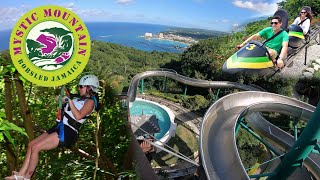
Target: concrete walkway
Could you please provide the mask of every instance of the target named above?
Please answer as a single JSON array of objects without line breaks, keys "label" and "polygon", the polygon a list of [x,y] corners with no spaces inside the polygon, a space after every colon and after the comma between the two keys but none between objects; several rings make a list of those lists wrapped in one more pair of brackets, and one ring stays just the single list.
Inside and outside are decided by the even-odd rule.
[{"label": "concrete walkway", "polygon": [[[299,51],[296,55],[292,57],[293,59],[292,64],[283,68],[279,74],[278,72],[278,75],[284,77],[299,78],[301,77],[304,70],[308,68],[311,64],[312,61],[320,58],[320,45],[316,44],[316,43],[314,40],[309,43],[312,44],[308,47],[307,52],[307,58],[306,65],[304,65],[305,57],[305,50],[304,48]],[[318,38],[317,39],[319,42]]]}]

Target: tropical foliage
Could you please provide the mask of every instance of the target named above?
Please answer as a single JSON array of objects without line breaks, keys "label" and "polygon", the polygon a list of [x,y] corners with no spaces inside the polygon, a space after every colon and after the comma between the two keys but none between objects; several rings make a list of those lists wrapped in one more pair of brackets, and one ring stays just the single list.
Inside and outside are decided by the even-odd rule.
[{"label": "tropical foliage", "polygon": [[[111,179],[119,177],[134,177],[135,175],[131,168],[131,161],[132,157],[127,157],[128,147],[130,139],[126,133],[127,121],[127,111],[121,104],[116,95],[126,90],[131,79],[135,75],[148,69],[159,68],[170,61],[178,61],[180,55],[171,53],[161,52],[147,52],[141,51],[131,48],[109,43],[93,41],[92,46],[91,58],[84,72],[88,73],[92,73],[98,76],[104,86],[100,90],[100,102],[102,106],[99,112],[90,116],[85,124],[81,129],[80,136],[76,145],[69,149],[57,149],[43,153],[40,159],[36,174],[36,178],[43,179],[53,177],[61,179],[65,178],[74,179],[78,177],[85,178],[103,178]],[[3,51],[1,56],[0,77],[0,99],[1,108],[0,111],[1,116],[0,127],[0,152],[1,158],[0,162],[1,178],[20,167],[24,158],[27,142],[38,136],[46,130],[55,124],[55,120],[56,107],[55,98],[60,92],[60,88],[47,88],[34,85],[26,80],[17,72],[12,63],[10,58],[9,51]],[[79,79],[76,79],[66,85],[73,94],[77,92],[76,86]],[[5,108],[12,113],[4,115]],[[24,95],[21,98],[13,95],[18,94]],[[27,133],[29,138],[22,136]],[[26,103],[19,104],[24,99]],[[23,129],[30,129],[25,133]],[[5,91],[12,92],[7,95]],[[7,152],[13,152],[10,156]],[[15,143],[15,146],[8,146]],[[28,112],[27,114],[19,112]],[[25,119],[28,117],[32,119]]]},{"label": "tropical foliage", "polygon": [[288,11],[288,14],[293,18],[297,17],[300,11],[303,6],[310,6],[314,15],[317,16],[319,15],[320,11],[320,1],[318,0],[286,0],[279,3],[278,2],[279,6]]},{"label": "tropical foliage", "polygon": [[[100,90],[100,100],[102,107],[99,112],[92,115],[81,129],[81,134],[76,145],[69,149],[58,149],[42,153],[35,177],[39,179],[55,178],[60,179],[89,179],[93,178],[100,179],[112,179],[120,176],[132,177],[136,176],[132,170],[130,159],[127,155],[128,148],[130,141],[126,133],[127,119],[126,108],[122,106],[117,98],[118,94],[127,90],[132,77],[141,72],[159,68],[170,68],[181,74],[192,78],[221,81],[225,80],[260,86],[267,91],[284,95],[291,96],[297,80],[293,79],[275,77],[267,79],[254,76],[242,76],[226,77],[221,73],[222,66],[226,59],[236,52],[235,46],[243,42],[246,38],[264,27],[269,26],[269,20],[250,23],[246,26],[244,31],[202,40],[190,47],[181,54],[154,51],[146,52],[114,44],[97,41],[92,41],[92,53],[85,72],[97,75],[102,82],[103,86]],[[56,108],[55,97],[59,92],[59,88],[49,88],[36,86],[22,78],[11,63],[9,51],[3,51],[0,67],[0,179],[21,166],[26,150],[27,142],[37,136],[55,124],[54,120]],[[202,115],[208,107],[221,96],[238,90],[203,89],[186,86],[162,77],[145,79],[145,89],[153,94],[181,104],[191,109]],[[244,131],[240,131],[237,138],[240,153],[246,167],[250,167],[258,160],[257,156],[261,155],[261,145]],[[279,4],[288,10],[292,17],[296,16],[303,4],[312,6],[314,14],[319,14],[319,1],[299,0],[288,0]],[[266,114],[273,123],[277,124],[282,117],[272,114]],[[75,94],[78,78],[66,85]],[[287,131],[292,132],[292,118],[280,125],[285,126]],[[34,53],[34,57],[39,56],[41,45],[37,45],[38,50],[28,47],[29,51]],[[60,46],[65,46],[63,37],[67,32],[55,36],[59,39]],[[309,85],[319,87],[319,83]]]}]

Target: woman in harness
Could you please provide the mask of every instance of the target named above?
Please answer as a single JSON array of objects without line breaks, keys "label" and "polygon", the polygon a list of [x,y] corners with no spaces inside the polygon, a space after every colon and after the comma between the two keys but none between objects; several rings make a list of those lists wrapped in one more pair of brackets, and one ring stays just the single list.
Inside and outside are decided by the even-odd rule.
[{"label": "woman in harness", "polygon": [[300,16],[296,18],[292,24],[293,25],[297,25],[301,27],[303,31],[304,36],[305,35],[309,32],[311,20],[312,20],[311,9],[307,7],[303,7],[300,12],[299,15]]},{"label": "woman in harness", "polygon": [[[63,123],[59,123],[35,139],[29,142],[24,162],[19,172],[13,172],[13,175],[5,178],[6,179],[30,179],[34,173],[39,159],[39,152],[45,150],[49,150],[54,149],[58,147],[69,147],[74,144],[78,136],[78,131],[80,126],[97,106],[97,95],[99,84],[98,78],[93,75],[84,75],[80,80],[78,85],[78,89],[80,93],[80,99],[71,99],[67,96],[63,97],[63,101],[66,105],[62,118]],[[59,124],[63,124],[63,128],[61,129]]]}]

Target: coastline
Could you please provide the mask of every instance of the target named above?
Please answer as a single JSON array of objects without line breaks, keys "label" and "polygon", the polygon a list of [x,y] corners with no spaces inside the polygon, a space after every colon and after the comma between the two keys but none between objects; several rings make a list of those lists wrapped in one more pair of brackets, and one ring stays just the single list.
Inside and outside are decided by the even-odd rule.
[{"label": "coastline", "polygon": [[161,38],[157,38],[155,37],[151,38],[147,38],[144,36],[140,36],[138,37],[145,38],[147,40],[152,40],[153,39],[163,41],[170,41],[179,43],[184,44],[188,46],[192,45],[192,43],[189,43],[181,41],[169,39]]},{"label": "coastline", "polygon": [[178,35],[176,35],[172,33],[168,33],[168,34],[160,32],[161,33],[153,34],[149,32],[146,32],[143,36],[139,36],[145,38],[147,40],[152,39],[169,41],[181,43],[187,45],[187,47],[181,47],[178,45],[174,47],[179,48],[187,48],[191,45],[197,43],[198,43],[198,41],[190,37],[186,37]]},{"label": "coastline", "polygon": [[[90,39],[100,41],[117,44],[128,47],[133,48],[144,51],[152,52],[153,51],[164,52],[177,53],[181,53],[185,50],[173,47],[178,44],[181,47],[186,47],[187,45],[176,42],[155,40],[147,40],[138,36],[143,36],[145,32],[151,32],[155,33],[165,31],[169,27],[161,25],[144,24],[134,23],[110,22],[95,22],[93,23],[87,23],[86,25],[89,30],[90,34]],[[0,31],[0,51],[3,50],[9,49],[9,39],[10,41],[11,30],[7,30],[3,31]]]}]

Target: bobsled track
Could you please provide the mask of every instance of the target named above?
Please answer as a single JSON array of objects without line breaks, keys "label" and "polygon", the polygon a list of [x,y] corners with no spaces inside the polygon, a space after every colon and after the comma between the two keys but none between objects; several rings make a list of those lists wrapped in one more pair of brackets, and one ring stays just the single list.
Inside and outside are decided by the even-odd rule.
[{"label": "bobsled track", "polygon": [[[298,161],[316,178],[320,180],[320,154],[313,150],[314,153],[310,153],[313,148],[319,150],[319,145],[320,125],[312,124],[313,129],[308,128],[314,120],[315,114],[320,114],[319,112],[313,113],[316,108],[306,103],[281,95],[260,91],[254,87],[238,83],[225,81],[209,81],[191,78],[180,75],[173,71],[162,69],[161,70],[149,71],[144,72],[137,75],[132,79],[127,96],[130,108],[135,100],[139,81],[145,78],[159,76],[168,77],[186,85],[205,88],[234,88],[246,91],[230,94],[221,98],[211,105],[204,116],[200,132],[200,145],[199,150],[201,158],[201,164],[208,179],[248,179],[269,176],[270,179],[279,179],[289,177],[298,165]],[[241,161],[236,144],[236,134],[240,126],[245,127],[275,155],[282,158],[280,164],[273,170],[265,174],[260,174],[248,176],[246,170]],[[259,113],[262,112],[275,112],[298,118],[296,119],[307,121],[311,119],[309,123],[297,140],[291,135],[270,123]],[[151,166],[145,164],[147,160],[139,147],[134,154],[135,167],[137,174],[143,176],[143,179],[155,178],[154,173]],[[311,148],[304,157],[297,161],[289,159],[293,157],[300,157],[305,147]],[[309,139],[304,137],[310,136],[310,134],[317,134],[311,137],[316,137],[312,144]]]}]

